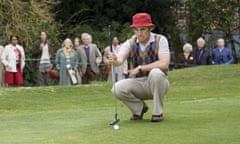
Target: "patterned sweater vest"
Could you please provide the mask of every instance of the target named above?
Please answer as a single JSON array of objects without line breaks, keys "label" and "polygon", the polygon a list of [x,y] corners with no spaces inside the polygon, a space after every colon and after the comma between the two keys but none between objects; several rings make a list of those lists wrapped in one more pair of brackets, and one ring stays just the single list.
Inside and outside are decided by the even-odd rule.
[{"label": "patterned sweater vest", "polygon": [[[128,59],[128,69],[132,69],[140,65],[144,65],[152,63],[156,61],[158,61],[158,52],[159,46],[158,44],[160,39],[160,35],[155,35],[155,41],[150,43],[146,48],[144,51],[142,51],[139,45],[140,44],[136,42],[136,38],[134,38],[130,39],[130,47],[131,45],[130,53]],[[137,74],[136,77],[141,77],[148,76],[149,72],[141,72]]]}]

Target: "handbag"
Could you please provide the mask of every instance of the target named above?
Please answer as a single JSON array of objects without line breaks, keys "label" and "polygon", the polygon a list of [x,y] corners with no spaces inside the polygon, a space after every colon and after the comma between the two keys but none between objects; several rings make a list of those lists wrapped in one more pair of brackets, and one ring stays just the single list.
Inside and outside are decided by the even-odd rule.
[{"label": "handbag", "polygon": [[110,72],[111,68],[111,66],[109,65],[105,65],[103,69],[103,71],[104,75],[108,76]]},{"label": "handbag", "polygon": [[53,68],[47,71],[47,73],[48,77],[52,79],[59,79],[59,71],[55,68]]}]

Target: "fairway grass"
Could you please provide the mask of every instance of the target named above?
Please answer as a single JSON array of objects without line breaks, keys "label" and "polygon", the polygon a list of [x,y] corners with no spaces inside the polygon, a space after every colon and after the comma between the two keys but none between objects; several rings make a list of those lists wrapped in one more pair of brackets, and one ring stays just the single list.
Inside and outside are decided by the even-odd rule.
[{"label": "fairway grass", "polygon": [[139,121],[133,122],[129,120],[131,114],[124,104],[118,101],[118,111],[120,119],[120,130],[114,130],[109,124],[114,118],[114,98],[110,90],[113,84],[105,82],[96,82],[91,85],[87,85],[68,87],[55,86],[49,87],[34,87],[8,88],[0,89],[0,144],[151,144],[155,143],[162,144],[240,144],[240,65],[226,65],[222,66],[210,66],[190,68],[172,71],[169,73],[170,87],[164,103],[164,121],[160,123],[150,123],[152,105],[152,101],[146,101],[150,108],[149,112],[145,114],[143,121]]}]

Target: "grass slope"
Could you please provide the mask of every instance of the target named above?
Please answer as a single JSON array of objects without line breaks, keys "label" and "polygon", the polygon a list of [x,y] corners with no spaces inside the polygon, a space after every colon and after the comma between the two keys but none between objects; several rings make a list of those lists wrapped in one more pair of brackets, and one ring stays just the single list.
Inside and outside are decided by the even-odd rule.
[{"label": "grass slope", "polygon": [[[96,83],[92,85],[88,85],[72,87],[62,87],[58,86],[52,87],[40,87],[8,88],[0,90],[0,144],[93,144],[97,143],[106,144],[137,144],[135,143],[144,144],[161,143],[174,144],[217,144],[221,143],[238,144],[240,140],[240,81],[240,65],[227,65],[225,66],[214,66],[200,67],[177,70],[170,72],[169,77],[171,85],[170,89],[165,100],[165,120],[161,123],[150,123],[151,111],[146,114],[143,121],[133,122],[128,120],[131,114],[127,108],[122,103],[118,102],[120,122],[120,129],[115,132],[109,124],[114,117],[114,98],[110,91],[111,87],[111,83]],[[151,101],[146,101],[151,109],[152,105]]]}]

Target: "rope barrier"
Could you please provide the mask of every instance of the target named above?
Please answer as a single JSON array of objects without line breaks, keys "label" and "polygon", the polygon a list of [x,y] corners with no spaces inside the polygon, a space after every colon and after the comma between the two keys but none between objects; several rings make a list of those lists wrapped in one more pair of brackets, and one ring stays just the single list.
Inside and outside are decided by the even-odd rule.
[{"label": "rope barrier", "polygon": [[[41,59],[33,58],[25,58],[26,63],[27,62],[35,61],[38,62],[36,61],[41,61]],[[57,61],[54,60],[49,59],[51,60],[48,59],[43,59],[43,61],[49,61],[54,63]],[[89,63],[88,63],[78,62],[78,65],[91,64]],[[110,64],[106,64],[102,63],[97,65],[102,66],[108,65]]]},{"label": "rope barrier", "polygon": [[[195,64],[190,64],[176,63],[170,63],[170,66],[174,66],[176,68],[180,67],[178,66],[183,66],[188,67],[199,66]],[[27,62],[36,61],[34,62],[41,61],[41,59],[37,58],[25,58],[25,61]],[[43,59],[43,61],[49,61],[53,63],[57,62],[55,60]],[[78,62],[78,65],[82,65],[91,64],[89,63]],[[102,63],[98,64],[98,66],[102,66],[111,65],[109,64]]]}]

